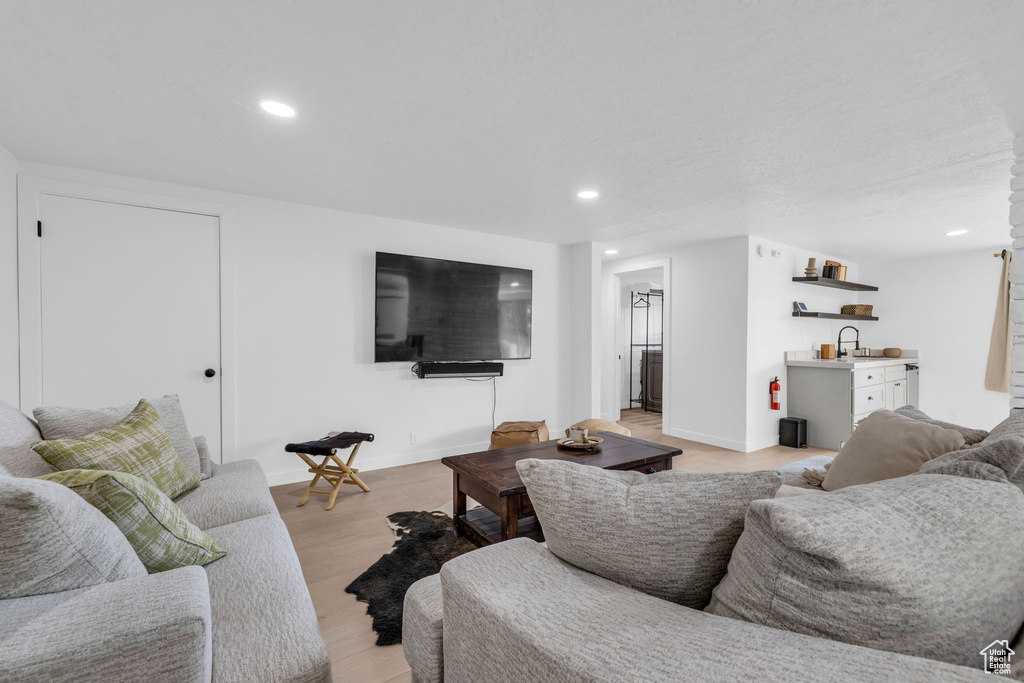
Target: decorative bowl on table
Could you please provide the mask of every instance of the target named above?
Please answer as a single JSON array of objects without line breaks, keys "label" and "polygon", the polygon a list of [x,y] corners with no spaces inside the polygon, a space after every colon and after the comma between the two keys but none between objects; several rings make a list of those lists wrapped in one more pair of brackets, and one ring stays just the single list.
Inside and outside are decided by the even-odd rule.
[{"label": "decorative bowl on table", "polygon": [[902,349],[898,348],[884,348],[883,351],[883,356],[887,358],[900,358],[902,355]]},{"label": "decorative bowl on table", "polygon": [[558,446],[569,449],[578,450],[591,450],[597,447],[603,442],[603,438],[595,436],[587,436],[587,443],[576,442],[569,438],[558,439],[557,442]]}]

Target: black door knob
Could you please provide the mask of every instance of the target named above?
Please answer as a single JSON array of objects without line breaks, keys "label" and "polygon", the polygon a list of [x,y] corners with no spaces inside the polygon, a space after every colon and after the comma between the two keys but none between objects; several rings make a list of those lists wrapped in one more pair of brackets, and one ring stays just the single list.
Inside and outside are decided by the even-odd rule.
[{"label": "black door knob", "polygon": [[211,378],[215,376],[217,371],[212,368],[207,368],[204,373],[207,378]]}]

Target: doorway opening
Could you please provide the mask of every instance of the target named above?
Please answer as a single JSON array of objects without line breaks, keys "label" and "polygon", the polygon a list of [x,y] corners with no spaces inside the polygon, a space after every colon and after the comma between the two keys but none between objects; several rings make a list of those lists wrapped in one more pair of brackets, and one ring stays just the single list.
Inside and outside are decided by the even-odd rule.
[{"label": "doorway opening", "polygon": [[664,337],[665,311],[664,270],[660,267],[617,274],[620,290],[618,318],[620,344],[619,357],[619,421],[642,439],[644,430],[651,430],[660,436],[663,426],[662,421],[665,355]]}]

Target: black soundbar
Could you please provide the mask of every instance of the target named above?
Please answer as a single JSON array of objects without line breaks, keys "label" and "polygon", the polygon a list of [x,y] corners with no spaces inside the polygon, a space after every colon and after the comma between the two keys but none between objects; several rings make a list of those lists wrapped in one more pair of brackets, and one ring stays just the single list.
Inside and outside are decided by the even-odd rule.
[{"label": "black soundbar", "polygon": [[413,371],[419,378],[460,377],[498,377],[503,376],[503,362],[439,362],[423,361],[413,365]]}]

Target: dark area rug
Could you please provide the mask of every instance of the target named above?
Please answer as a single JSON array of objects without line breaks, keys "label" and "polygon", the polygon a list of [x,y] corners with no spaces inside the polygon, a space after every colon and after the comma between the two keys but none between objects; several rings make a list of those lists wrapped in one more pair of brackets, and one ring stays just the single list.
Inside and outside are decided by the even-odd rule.
[{"label": "dark area rug", "polygon": [[383,556],[348,586],[345,590],[368,604],[367,613],[373,618],[373,627],[378,635],[376,645],[383,646],[402,643],[403,601],[408,588],[418,580],[437,573],[445,562],[479,547],[476,543],[455,533],[451,517],[441,512],[406,511],[388,515],[389,526],[396,529],[397,538],[391,552]]}]

